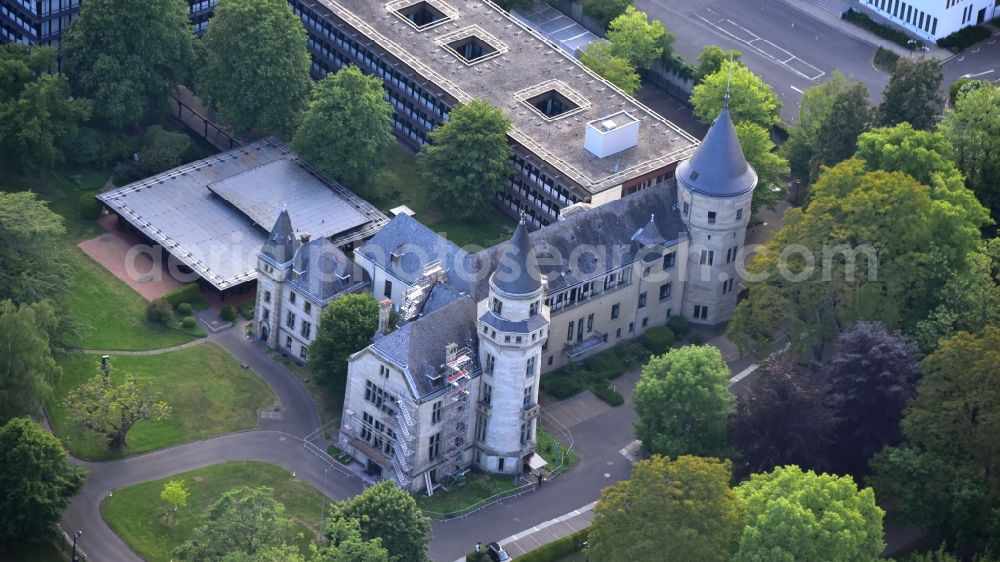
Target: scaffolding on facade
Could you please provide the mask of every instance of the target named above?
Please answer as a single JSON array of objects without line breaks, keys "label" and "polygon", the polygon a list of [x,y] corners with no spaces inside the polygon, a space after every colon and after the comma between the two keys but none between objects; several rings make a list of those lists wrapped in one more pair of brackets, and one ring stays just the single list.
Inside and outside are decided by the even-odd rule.
[{"label": "scaffolding on facade", "polygon": [[[445,477],[457,476],[465,467],[464,455],[467,448],[468,432],[470,384],[475,366],[471,347],[460,347],[456,344],[450,344],[446,351],[446,362],[443,367],[445,380],[450,389],[443,395],[441,416],[444,427],[441,439],[444,452],[441,466]],[[426,474],[428,496],[433,493],[433,486],[428,473]]]},{"label": "scaffolding on facade", "polygon": [[445,278],[442,260],[436,260],[427,264],[404,295],[404,300],[399,311],[399,320],[402,322],[411,320],[416,317],[434,285]]}]

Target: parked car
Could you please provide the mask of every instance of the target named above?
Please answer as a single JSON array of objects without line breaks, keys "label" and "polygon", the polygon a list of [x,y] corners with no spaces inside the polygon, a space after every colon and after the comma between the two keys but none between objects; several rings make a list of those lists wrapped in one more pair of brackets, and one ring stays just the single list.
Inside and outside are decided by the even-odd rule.
[{"label": "parked car", "polygon": [[495,562],[504,562],[511,561],[512,559],[497,542],[492,542],[487,545],[487,551],[491,560]]}]

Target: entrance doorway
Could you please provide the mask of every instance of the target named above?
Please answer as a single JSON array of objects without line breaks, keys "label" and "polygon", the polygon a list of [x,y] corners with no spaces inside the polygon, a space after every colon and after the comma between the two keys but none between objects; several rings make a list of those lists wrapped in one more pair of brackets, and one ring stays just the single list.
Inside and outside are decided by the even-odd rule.
[{"label": "entrance doorway", "polygon": [[369,475],[377,477],[381,477],[383,469],[380,465],[374,462],[370,459],[368,459],[366,471]]}]

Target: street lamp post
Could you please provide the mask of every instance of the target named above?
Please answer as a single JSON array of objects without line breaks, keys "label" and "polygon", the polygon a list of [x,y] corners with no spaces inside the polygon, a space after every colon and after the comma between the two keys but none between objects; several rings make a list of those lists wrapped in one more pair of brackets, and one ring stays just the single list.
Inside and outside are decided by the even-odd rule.
[{"label": "street lamp post", "polygon": [[79,562],[79,558],[77,556],[77,541],[79,537],[83,534],[83,530],[79,530],[73,534],[72,559],[71,557],[72,562]]},{"label": "street lamp post", "polygon": [[[325,495],[325,491],[321,493],[322,498],[321,521],[321,525],[320,532],[323,533],[325,532],[325,506],[328,500]],[[327,474],[329,467],[324,470],[324,490],[326,485]]]}]

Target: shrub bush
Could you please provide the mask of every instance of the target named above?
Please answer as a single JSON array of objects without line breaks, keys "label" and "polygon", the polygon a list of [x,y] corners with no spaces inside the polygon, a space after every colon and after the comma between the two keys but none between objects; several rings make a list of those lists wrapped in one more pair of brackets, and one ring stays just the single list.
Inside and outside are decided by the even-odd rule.
[{"label": "shrub bush", "polygon": [[554,562],[582,550],[588,538],[588,529],[583,529],[576,532],[544,545],[517,558],[517,562]]},{"label": "shrub bush", "polygon": [[233,306],[229,305],[224,305],[220,311],[220,318],[228,322],[234,322],[236,319],[236,311]]},{"label": "shrub bush", "polygon": [[239,307],[239,313],[247,320],[251,320],[254,318],[255,310],[255,305],[252,303],[247,303]]},{"label": "shrub bush", "polygon": [[852,9],[849,9],[841,15],[843,19],[868,30],[883,38],[891,41],[907,48],[911,48],[914,46],[909,44],[911,37],[902,31],[879,23],[873,20],[866,14]]},{"label": "shrub bush", "polygon": [[99,218],[103,209],[103,204],[95,198],[96,193],[89,192],[81,194],[78,205],[81,218],[88,220],[95,220]]},{"label": "shrub bush", "polygon": [[188,329],[193,329],[196,325],[196,321],[194,317],[190,316],[187,316],[182,319],[182,324],[183,328]]},{"label": "shrub bush", "polygon": [[873,60],[873,64],[879,69],[890,73],[894,70],[899,57],[900,56],[893,51],[879,46],[876,49]]},{"label": "shrub bush", "polygon": [[642,343],[652,354],[657,355],[665,353],[674,342],[674,335],[670,328],[663,326],[659,326],[648,329],[642,336]]},{"label": "shrub bush", "polygon": [[139,150],[139,143],[136,138],[119,131],[99,131],[99,148],[97,154],[96,163],[101,166],[109,166],[118,161],[129,158]]},{"label": "shrub bush", "polygon": [[688,335],[689,331],[689,325],[686,319],[680,316],[671,316],[667,323],[667,327],[673,332],[675,338],[682,339]]},{"label": "shrub bush", "polygon": [[554,373],[545,376],[541,378],[540,389],[554,398],[559,399],[565,399],[578,393],[586,387],[588,380],[589,373],[579,364],[572,364]]},{"label": "shrub bush", "polygon": [[79,127],[75,136],[63,142],[61,148],[66,159],[73,164],[84,165],[94,164],[99,159],[100,153],[101,136],[98,130],[88,127]]},{"label": "shrub bush", "polygon": [[178,154],[182,154],[189,150],[193,143],[190,137],[184,133],[169,131],[165,129],[160,125],[154,125],[149,127],[143,139],[144,147],[151,148],[169,148]]},{"label": "shrub bush", "polygon": [[976,25],[963,28],[937,41],[937,45],[957,53],[969,47],[990,37],[991,33],[987,28],[983,26]]},{"label": "shrub bush", "polygon": [[618,406],[624,403],[624,399],[622,395],[610,387],[607,382],[592,384],[589,388],[596,396],[612,406]]},{"label": "shrub bush", "polygon": [[189,316],[192,314],[193,308],[191,304],[186,302],[181,302],[177,307],[178,313],[184,316]]},{"label": "shrub bush", "polygon": [[173,307],[163,298],[151,301],[147,306],[146,311],[146,316],[149,321],[165,325],[168,325],[173,318]]},{"label": "shrub bush", "polygon": [[190,283],[165,294],[163,298],[173,306],[177,306],[183,303],[191,303],[201,298],[201,293],[200,286],[196,283]]},{"label": "shrub bush", "polygon": [[696,334],[694,334],[689,338],[688,343],[691,345],[702,345],[703,343],[703,339],[700,335]]},{"label": "shrub bush", "polygon": [[479,552],[474,551],[469,553],[466,557],[466,562],[490,562],[490,558],[486,553],[486,545],[484,544],[481,551]]}]

